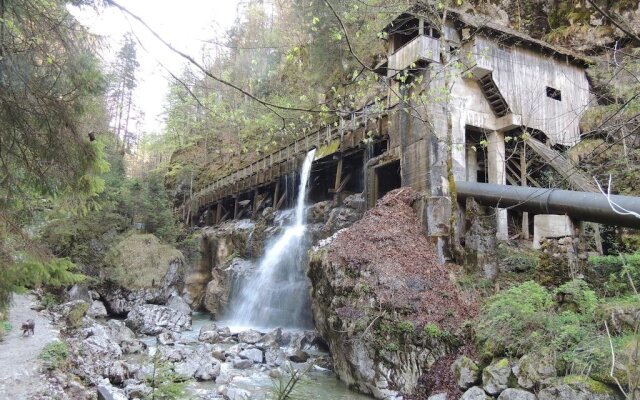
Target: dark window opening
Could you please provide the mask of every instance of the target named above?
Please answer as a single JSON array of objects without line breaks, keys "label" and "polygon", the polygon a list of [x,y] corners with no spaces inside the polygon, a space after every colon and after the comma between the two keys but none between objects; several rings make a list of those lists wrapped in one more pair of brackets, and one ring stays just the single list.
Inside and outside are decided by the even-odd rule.
[{"label": "dark window opening", "polygon": [[561,93],[562,92],[558,89],[557,89],[550,87],[546,87],[546,91],[547,97],[548,97],[555,100],[560,101],[562,100]]},{"label": "dark window opening", "polygon": [[399,160],[397,161],[391,162],[382,166],[375,168],[376,179],[375,184],[376,199],[380,199],[387,193],[390,191],[401,187],[400,164]]}]

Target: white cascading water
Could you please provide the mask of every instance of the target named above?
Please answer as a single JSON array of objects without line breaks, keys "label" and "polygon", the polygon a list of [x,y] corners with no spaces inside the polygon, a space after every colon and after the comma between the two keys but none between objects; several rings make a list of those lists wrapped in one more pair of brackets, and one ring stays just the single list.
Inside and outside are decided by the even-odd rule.
[{"label": "white cascading water", "polygon": [[266,328],[277,327],[289,327],[306,328],[312,326],[310,311],[308,286],[305,274],[306,256],[307,247],[305,237],[306,223],[305,202],[307,186],[316,149],[307,152],[300,175],[300,183],[297,196],[294,224],[284,228],[283,232],[267,249],[255,273],[244,282],[238,295],[232,302],[230,321],[233,326]]}]

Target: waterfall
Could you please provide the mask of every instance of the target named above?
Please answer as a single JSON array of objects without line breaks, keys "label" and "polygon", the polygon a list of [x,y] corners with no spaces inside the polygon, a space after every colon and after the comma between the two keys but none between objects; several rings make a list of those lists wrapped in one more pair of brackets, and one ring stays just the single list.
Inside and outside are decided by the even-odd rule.
[{"label": "waterfall", "polygon": [[265,328],[278,327],[295,327],[306,328],[312,326],[310,310],[308,286],[305,274],[307,245],[305,236],[306,225],[305,201],[308,181],[315,152],[315,148],[307,153],[301,171],[293,224],[285,227],[283,232],[267,248],[255,273],[244,282],[238,295],[231,303],[230,323],[236,326]]}]

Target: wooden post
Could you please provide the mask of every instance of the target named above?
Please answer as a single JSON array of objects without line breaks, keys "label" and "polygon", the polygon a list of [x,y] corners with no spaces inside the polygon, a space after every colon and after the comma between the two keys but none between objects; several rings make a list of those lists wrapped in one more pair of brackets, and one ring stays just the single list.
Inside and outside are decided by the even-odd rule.
[{"label": "wooden post", "polygon": [[222,207],[222,202],[219,202],[217,205],[216,212],[215,223],[216,225],[221,222],[222,215],[222,211],[223,205]]},{"label": "wooden post", "polygon": [[[524,140],[522,143],[523,145],[520,158],[521,183],[521,186],[527,186],[527,171],[526,148],[526,143]],[[522,212],[522,240],[530,240],[529,229],[529,219],[528,212]]]},{"label": "wooden post", "polygon": [[272,207],[273,206],[274,208],[278,201],[279,190],[280,186],[280,182],[279,177],[278,180],[276,182],[274,191]]},{"label": "wooden post", "polygon": [[236,195],[234,199],[234,207],[233,218],[234,220],[237,219],[239,208],[239,202],[238,195]]},{"label": "wooden post", "polygon": [[341,204],[341,196],[339,192],[341,186],[342,176],[343,162],[343,158],[341,154],[336,168],[336,173],[334,187],[334,201],[336,202],[336,206]]},{"label": "wooden post", "polygon": [[254,189],[253,202],[253,215],[256,219],[259,206],[260,205],[258,200],[259,196],[259,191],[258,189]]}]

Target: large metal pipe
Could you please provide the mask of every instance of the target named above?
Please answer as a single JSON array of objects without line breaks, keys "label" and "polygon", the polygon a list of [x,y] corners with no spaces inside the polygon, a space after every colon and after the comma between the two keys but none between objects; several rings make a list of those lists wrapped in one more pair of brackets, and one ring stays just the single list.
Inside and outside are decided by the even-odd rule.
[{"label": "large metal pipe", "polygon": [[[640,218],[632,215],[622,215],[614,211],[606,198],[603,194],[555,189],[549,189],[493,184],[457,181],[456,186],[457,197],[462,199],[472,197],[481,204],[494,207],[505,208],[541,214],[554,214],[567,215],[578,220],[640,229]],[[629,211],[640,214],[640,197],[610,195],[611,201]]]}]

